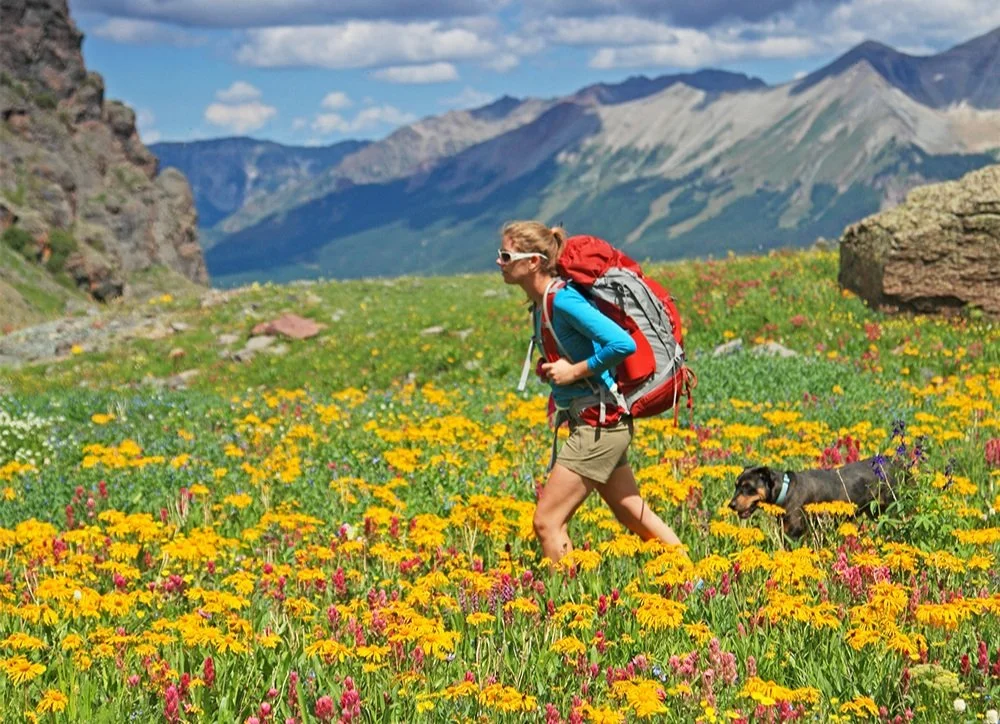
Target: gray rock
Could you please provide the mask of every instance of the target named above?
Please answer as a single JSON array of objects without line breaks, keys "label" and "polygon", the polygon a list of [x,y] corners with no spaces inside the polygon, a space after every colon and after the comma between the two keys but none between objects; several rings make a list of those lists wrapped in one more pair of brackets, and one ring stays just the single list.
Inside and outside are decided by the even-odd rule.
[{"label": "gray rock", "polygon": [[150,328],[144,329],[137,332],[136,336],[149,340],[157,340],[166,338],[172,336],[175,332],[168,326],[157,323]]},{"label": "gray rock", "polygon": [[200,304],[200,308],[210,308],[227,302],[239,294],[242,290],[239,288],[224,291],[216,289],[211,289],[201,297]]},{"label": "gray rock", "polygon": [[265,349],[273,344],[278,339],[274,336],[268,335],[261,335],[251,338],[247,341],[244,347],[244,351],[256,352]]},{"label": "gray rock", "polygon": [[751,350],[753,354],[783,357],[796,357],[800,354],[792,350],[775,341],[770,341],[756,346]]},{"label": "gray rock", "polygon": [[238,335],[229,333],[225,333],[218,336],[216,340],[219,345],[228,346],[234,344],[239,341],[241,337]]},{"label": "gray rock", "polygon": [[442,325],[435,325],[421,330],[420,334],[425,336],[432,335],[436,335],[440,334],[444,332],[446,328]]},{"label": "gray rock", "polygon": [[890,311],[900,308],[918,312],[938,312],[973,304],[989,314],[1000,315],[1000,165],[993,165],[971,172],[959,180],[919,187],[911,191],[903,204],[849,226],[841,239],[839,281],[841,286],[856,293],[870,305]]},{"label": "gray rock", "polygon": [[742,349],[743,347],[743,342],[742,338],[736,338],[721,345],[717,346],[713,352],[713,357],[717,357],[732,354]]},{"label": "gray rock", "polygon": [[7,368],[16,369],[22,366],[23,361],[17,357],[13,356],[0,354],[0,368]]},{"label": "gray rock", "polygon": [[174,375],[167,379],[167,386],[173,389],[186,389],[191,380],[192,380],[200,374],[200,370],[196,368],[193,368]]},{"label": "gray rock", "polygon": [[142,385],[161,389],[166,386],[167,382],[165,378],[160,378],[150,375],[145,375],[141,381]]}]

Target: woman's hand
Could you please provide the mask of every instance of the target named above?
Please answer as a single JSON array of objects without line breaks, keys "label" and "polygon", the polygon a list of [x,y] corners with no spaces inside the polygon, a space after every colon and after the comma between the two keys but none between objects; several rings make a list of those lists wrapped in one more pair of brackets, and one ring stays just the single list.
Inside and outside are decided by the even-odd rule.
[{"label": "woman's hand", "polygon": [[578,363],[571,363],[563,358],[561,358],[551,363],[544,363],[540,366],[544,374],[557,385],[566,385],[571,384],[579,380],[588,375],[589,371],[586,361]]}]

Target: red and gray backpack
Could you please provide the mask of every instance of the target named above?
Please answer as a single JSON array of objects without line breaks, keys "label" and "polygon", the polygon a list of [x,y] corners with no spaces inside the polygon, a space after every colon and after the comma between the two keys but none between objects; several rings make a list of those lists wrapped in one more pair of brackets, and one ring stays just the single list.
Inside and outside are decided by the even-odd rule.
[{"label": "red and gray backpack", "polygon": [[[556,268],[561,279],[546,290],[542,312],[542,349],[547,360],[551,362],[565,356],[551,324],[554,292],[565,283],[572,283],[604,314],[628,332],[636,344],[636,351],[619,364],[613,374],[617,389],[612,391],[618,401],[634,418],[655,416],[674,407],[676,416],[679,397],[687,397],[687,408],[692,409],[691,389],[696,383],[696,377],[685,364],[681,318],[673,299],[659,283],[645,276],[636,262],[607,242],[592,236],[573,236],[566,240]],[[519,387],[524,390],[533,345],[529,349]]]}]

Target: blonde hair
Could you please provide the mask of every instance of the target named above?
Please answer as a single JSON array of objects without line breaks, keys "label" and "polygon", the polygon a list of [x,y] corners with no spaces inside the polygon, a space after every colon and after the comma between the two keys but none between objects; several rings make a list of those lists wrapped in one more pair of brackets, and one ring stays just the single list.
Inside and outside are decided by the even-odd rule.
[{"label": "blonde hair", "polygon": [[512,221],[505,224],[501,231],[501,238],[509,239],[515,250],[523,252],[544,254],[546,258],[542,260],[541,268],[552,275],[556,275],[557,263],[566,238],[566,232],[560,227],[549,227],[539,221]]}]

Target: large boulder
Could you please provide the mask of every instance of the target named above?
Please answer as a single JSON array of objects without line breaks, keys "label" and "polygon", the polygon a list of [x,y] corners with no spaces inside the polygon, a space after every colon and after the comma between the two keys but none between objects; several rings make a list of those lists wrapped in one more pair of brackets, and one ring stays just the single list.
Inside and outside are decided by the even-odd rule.
[{"label": "large boulder", "polygon": [[958,180],[919,187],[909,192],[904,203],[890,210],[868,217],[846,229],[841,240],[839,282],[843,288],[853,291],[874,307],[922,312],[944,312],[970,304],[992,315],[1000,315],[1000,165],[992,165],[970,173]]}]

